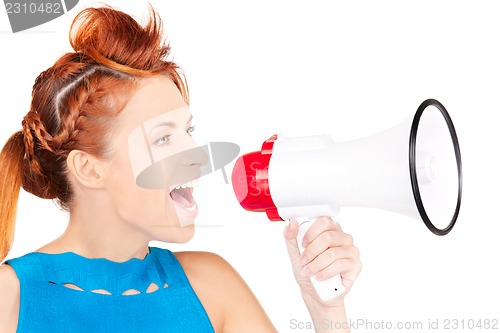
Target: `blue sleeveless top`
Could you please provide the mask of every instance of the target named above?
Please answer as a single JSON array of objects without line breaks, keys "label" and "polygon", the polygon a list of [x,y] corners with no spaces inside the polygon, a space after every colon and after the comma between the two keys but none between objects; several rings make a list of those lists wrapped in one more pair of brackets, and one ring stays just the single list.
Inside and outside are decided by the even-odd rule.
[{"label": "blue sleeveless top", "polygon": [[[215,332],[206,312],[191,286],[180,264],[170,250],[150,247],[150,251],[144,259],[133,259],[119,263],[104,259],[90,259],[71,252],[52,254],[33,252],[18,258],[6,261],[15,271],[20,282],[20,306],[17,332],[37,333],[42,332],[201,332]],[[84,290],[69,289],[64,284],[71,284]],[[136,290],[134,295],[121,295],[127,290]],[[108,294],[95,293],[94,290],[105,290]]]}]

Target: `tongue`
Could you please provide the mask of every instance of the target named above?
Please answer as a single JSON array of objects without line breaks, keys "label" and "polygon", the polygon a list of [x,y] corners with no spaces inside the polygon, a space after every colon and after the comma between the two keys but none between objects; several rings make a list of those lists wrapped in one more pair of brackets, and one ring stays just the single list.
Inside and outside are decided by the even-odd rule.
[{"label": "tongue", "polygon": [[183,207],[185,208],[189,208],[193,205],[191,191],[187,189],[181,189],[179,190],[173,190],[170,194],[173,200]]}]

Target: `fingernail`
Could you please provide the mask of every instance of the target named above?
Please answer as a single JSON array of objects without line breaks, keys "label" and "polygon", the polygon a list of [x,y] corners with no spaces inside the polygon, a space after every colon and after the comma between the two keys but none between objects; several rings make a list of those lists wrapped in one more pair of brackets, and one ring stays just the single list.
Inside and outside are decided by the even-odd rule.
[{"label": "fingernail", "polygon": [[304,265],[308,263],[308,260],[306,256],[304,255],[302,255],[300,259],[302,265]]}]

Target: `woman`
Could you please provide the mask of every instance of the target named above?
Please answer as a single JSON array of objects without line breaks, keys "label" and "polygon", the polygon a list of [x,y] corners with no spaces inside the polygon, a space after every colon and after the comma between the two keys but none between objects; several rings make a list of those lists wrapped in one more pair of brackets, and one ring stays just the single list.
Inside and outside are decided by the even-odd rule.
[{"label": "woman", "polygon": [[[197,151],[191,135],[193,130],[187,89],[175,63],[168,61],[169,47],[163,43],[160,18],[153,10],[148,24],[143,28],[127,14],[105,7],[85,9],[77,15],[71,27],[70,42],[75,51],[64,55],[36,79],[33,89],[31,108],[22,121],[22,130],[13,134],[0,153],[1,184],[0,195],[0,259],[5,259],[13,240],[15,215],[20,187],[41,198],[54,199],[71,214],[67,228],[60,237],[32,253],[8,261],[0,267],[0,332],[110,332],[275,332],[273,326],[247,285],[225,260],[213,253],[195,252],[173,253],[165,249],[148,247],[151,240],[181,243],[189,241],[193,235],[197,206],[192,196],[193,179],[206,158],[203,154],[187,154],[178,164],[183,182],[175,181],[171,170],[161,169],[167,172],[162,190],[139,186],[137,175],[147,169],[142,161],[158,153],[163,159],[187,151]],[[359,254],[350,237],[331,218],[320,218],[310,229],[304,238],[305,252],[300,256],[295,239],[299,228],[294,220],[283,230],[294,273],[313,321],[330,321],[338,324],[316,330],[349,331],[342,297],[328,302],[320,301],[308,278],[313,275],[323,279],[341,273],[347,292],[360,272]],[[147,154],[138,149],[134,139],[137,133],[142,137]]]}]

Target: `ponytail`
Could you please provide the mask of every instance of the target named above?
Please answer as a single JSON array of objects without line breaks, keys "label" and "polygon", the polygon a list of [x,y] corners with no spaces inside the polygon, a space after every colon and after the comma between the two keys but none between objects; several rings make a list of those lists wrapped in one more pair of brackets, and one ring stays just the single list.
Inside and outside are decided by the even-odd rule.
[{"label": "ponytail", "polygon": [[24,136],[22,132],[18,131],[10,137],[0,153],[0,262],[4,260],[11,248],[14,237],[16,212],[20,189],[22,183],[23,161],[25,153]]}]

